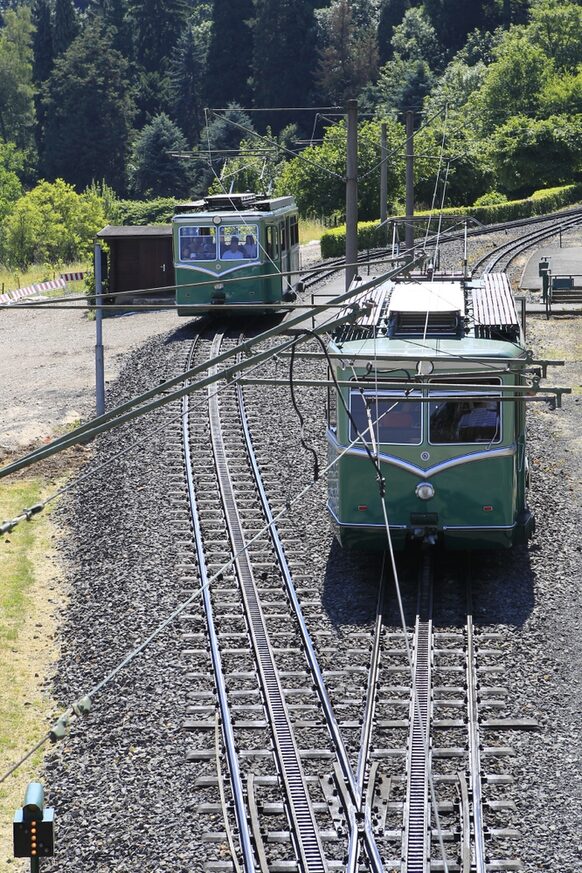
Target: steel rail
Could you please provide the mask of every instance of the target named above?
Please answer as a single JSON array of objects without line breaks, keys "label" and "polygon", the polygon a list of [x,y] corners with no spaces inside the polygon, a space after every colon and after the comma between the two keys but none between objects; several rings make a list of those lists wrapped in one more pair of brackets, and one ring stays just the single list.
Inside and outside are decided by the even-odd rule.
[{"label": "steel rail", "polygon": [[[328,868],[304,774],[299,751],[296,742],[258,593],[248,552],[245,548],[245,537],[238,511],[224,443],[217,393],[209,391],[210,430],[223,505],[233,551],[236,555],[235,564],[248,621],[248,626],[264,693],[266,705],[286,794],[296,847],[303,870],[307,873],[326,873]],[[216,357],[222,340],[221,336],[215,339],[212,348],[212,357]],[[217,370],[219,365],[213,364],[211,371]]]},{"label": "steel rail", "polygon": [[474,265],[470,275],[474,276],[480,270],[485,274],[490,273],[504,256],[510,255],[507,266],[517,254],[545,238],[578,225],[582,220],[582,215],[578,214],[565,220],[557,220],[548,227],[537,229],[528,234],[522,236],[516,240],[512,240],[499,247],[494,254],[489,253],[478,260]]},{"label": "steel rail", "polygon": [[[272,512],[254,449],[247,417],[243,390],[241,385],[237,384],[237,397],[249,463],[253,470],[256,486],[269,527],[269,531],[287,593],[298,621],[299,629],[307,658],[322,706],[326,723],[338,757],[339,771],[347,790],[342,792],[350,806],[346,811],[347,817],[351,824],[348,852],[348,857],[357,857],[357,847],[359,839],[355,822],[355,812],[361,810],[362,804],[363,786],[357,776],[353,772],[327,690],[324,678],[293,581],[291,572]],[[365,829],[365,841],[371,870],[375,873],[383,873],[383,866],[370,823]],[[348,865],[347,869],[353,869]]]},{"label": "steel rail", "polygon": [[407,786],[403,840],[404,852],[404,873],[427,873],[430,869],[430,815],[429,794],[429,774],[431,766],[431,757],[428,739],[430,734],[431,714],[432,650],[433,637],[432,618],[432,589],[433,577],[432,564],[429,554],[424,553],[420,571],[417,611],[414,636],[414,668],[413,685],[410,706],[410,728],[407,761]]},{"label": "steel rail", "polygon": [[469,788],[472,814],[474,853],[474,865],[471,869],[478,873],[486,873],[487,868],[485,855],[482,786],[480,750],[480,737],[475,646],[473,627],[473,611],[470,573],[467,570],[466,583],[466,599],[467,603],[466,628],[466,642],[467,646],[466,667],[467,705],[469,756]]},{"label": "steel rail", "polygon": [[[210,594],[200,520],[195,491],[189,436],[189,394],[182,397],[182,432],[188,494],[196,548],[210,648],[227,758],[243,862],[245,873],[255,873],[255,859],[248,821],[243,782],[239,765],[233,728],[228,701],[218,638],[214,622],[213,608]],[[196,342],[192,345],[188,360],[188,370],[194,353]]]}]

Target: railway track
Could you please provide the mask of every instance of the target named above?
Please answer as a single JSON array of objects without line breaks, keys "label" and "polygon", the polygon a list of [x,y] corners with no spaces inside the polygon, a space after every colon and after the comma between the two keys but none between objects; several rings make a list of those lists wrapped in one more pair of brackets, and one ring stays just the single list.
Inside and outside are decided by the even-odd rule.
[{"label": "railway track", "polygon": [[[188,759],[197,771],[197,793],[209,798],[199,804],[198,814],[208,818],[204,870],[286,871],[295,870],[397,870],[412,873],[445,870],[467,873],[519,869],[519,862],[509,854],[492,857],[489,847],[498,841],[503,847],[516,832],[496,823],[498,816],[513,808],[511,799],[498,796],[513,780],[503,767],[512,750],[500,744],[483,745],[483,735],[534,727],[530,721],[487,716],[504,708],[503,690],[492,683],[503,670],[493,636],[474,631],[468,580],[456,580],[453,611],[450,592],[437,598],[437,625],[433,613],[435,583],[429,557],[424,559],[414,609],[409,579],[406,583],[406,630],[401,626],[389,573],[383,569],[377,588],[377,604],[360,631],[346,633],[340,648],[318,624],[319,605],[313,595],[300,543],[279,532],[275,510],[285,501],[277,489],[277,478],[260,459],[261,411],[252,403],[249,413],[241,385],[218,391],[209,387],[208,412],[191,414],[187,396],[182,401],[183,450],[194,540],[204,601],[205,630],[198,615],[188,617],[194,628],[185,631],[186,658],[197,661],[190,678],[203,690],[194,690],[186,726],[193,740]],[[218,334],[212,340],[199,337],[187,364],[211,358],[235,339]],[[464,627],[459,620],[460,602],[464,603]]]}]

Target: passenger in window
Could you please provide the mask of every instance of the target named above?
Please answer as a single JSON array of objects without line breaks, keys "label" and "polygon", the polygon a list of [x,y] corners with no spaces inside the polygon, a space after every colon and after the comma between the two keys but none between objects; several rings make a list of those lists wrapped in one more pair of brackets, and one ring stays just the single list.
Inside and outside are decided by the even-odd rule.
[{"label": "passenger in window", "polygon": [[476,401],[466,405],[465,410],[459,421],[457,434],[459,439],[472,442],[494,439],[497,434],[499,423],[497,404],[493,402]]},{"label": "passenger in window", "polygon": [[190,259],[191,253],[190,248],[188,244],[183,243],[182,245],[181,252],[181,258],[182,260],[186,260]]},{"label": "passenger in window", "polygon": [[190,259],[204,259],[203,248],[203,242],[201,238],[196,238],[193,242],[193,246],[190,255]]},{"label": "passenger in window", "polygon": [[246,258],[253,259],[257,257],[257,245],[252,234],[248,234],[246,237],[245,243],[243,247],[244,255]]},{"label": "passenger in window", "polygon": [[234,259],[240,259],[244,258],[244,254],[239,245],[239,240],[237,236],[232,236],[229,246],[223,254],[222,258],[227,260]]}]

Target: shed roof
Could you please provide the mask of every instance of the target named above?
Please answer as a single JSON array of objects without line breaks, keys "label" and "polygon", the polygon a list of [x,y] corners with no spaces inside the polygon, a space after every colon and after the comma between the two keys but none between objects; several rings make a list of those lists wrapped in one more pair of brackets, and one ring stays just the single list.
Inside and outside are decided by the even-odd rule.
[{"label": "shed roof", "polygon": [[96,234],[99,239],[129,238],[158,237],[172,237],[172,225],[168,224],[161,224],[159,225],[154,225],[132,226],[128,225],[120,226],[108,225]]}]

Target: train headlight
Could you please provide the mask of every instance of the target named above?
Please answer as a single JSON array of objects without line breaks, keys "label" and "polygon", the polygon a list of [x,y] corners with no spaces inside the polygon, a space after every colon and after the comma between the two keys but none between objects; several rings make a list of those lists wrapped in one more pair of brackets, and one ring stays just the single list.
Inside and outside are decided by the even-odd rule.
[{"label": "train headlight", "polygon": [[423,500],[427,500],[431,499],[434,495],[434,487],[429,483],[425,482],[421,482],[416,486],[415,492],[417,497]]}]

